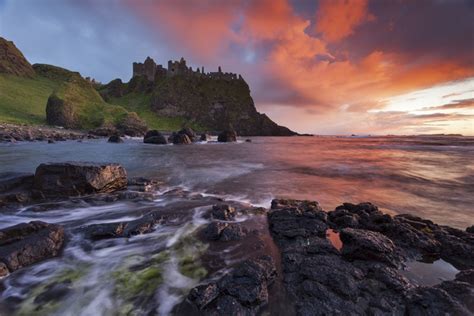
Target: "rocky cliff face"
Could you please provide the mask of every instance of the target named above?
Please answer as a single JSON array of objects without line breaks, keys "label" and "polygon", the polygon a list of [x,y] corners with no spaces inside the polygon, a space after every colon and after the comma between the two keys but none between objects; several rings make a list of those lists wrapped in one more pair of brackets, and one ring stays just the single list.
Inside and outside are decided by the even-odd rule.
[{"label": "rocky cliff face", "polygon": [[26,59],[18,48],[17,48],[12,41],[8,41],[0,36],[0,73],[4,73],[18,76],[27,77],[34,77],[35,73],[30,63]]},{"label": "rocky cliff face", "polygon": [[134,77],[126,84],[117,79],[98,89],[105,100],[113,98],[125,98],[131,94],[139,94],[148,96],[149,104],[146,105],[159,117],[174,118],[183,118],[189,123],[204,127],[211,131],[220,131],[232,128],[236,130],[239,135],[246,136],[289,136],[296,135],[296,133],[275,123],[267,116],[258,112],[250,93],[250,88],[243,78],[235,74],[221,72],[220,67],[218,72],[205,73],[199,69],[195,71],[187,67],[183,58],[180,62],[169,62],[169,69],[165,69],[160,65],[156,65],[150,58],[148,64],[134,64]]}]

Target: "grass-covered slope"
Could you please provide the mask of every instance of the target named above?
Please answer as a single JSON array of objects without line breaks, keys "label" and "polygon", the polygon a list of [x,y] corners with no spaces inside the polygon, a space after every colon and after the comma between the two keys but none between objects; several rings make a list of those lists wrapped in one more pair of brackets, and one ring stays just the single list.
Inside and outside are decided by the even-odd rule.
[{"label": "grass-covered slope", "polygon": [[128,112],[123,107],[106,103],[88,81],[82,78],[79,73],[72,72],[62,68],[48,65],[35,64],[33,68],[36,74],[30,78],[7,74],[0,74],[0,122],[27,124],[46,124],[46,107],[49,96],[53,93],[73,106],[77,122],[74,127],[82,129],[88,129],[106,125],[117,125]]}]

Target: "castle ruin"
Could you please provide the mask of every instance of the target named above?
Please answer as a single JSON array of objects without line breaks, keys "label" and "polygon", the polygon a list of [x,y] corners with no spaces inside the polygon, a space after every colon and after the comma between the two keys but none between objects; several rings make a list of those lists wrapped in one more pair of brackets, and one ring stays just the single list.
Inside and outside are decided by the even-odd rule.
[{"label": "castle ruin", "polygon": [[214,79],[233,80],[243,80],[242,76],[234,73],[227,73],[222,72],[220,65],[217,72],[205,72],[203,67],[194,70],[186,65],[186,61],[182,58],[178,61],[168,61],[168,68],[165,68],[161,65],[157,65],[151,57],[147,57],[144,63],[133,63],[133,77],[140,76],[144,76],[150,81],[154,81],[161,78],[176,76],[176,75],[191,76]]}]

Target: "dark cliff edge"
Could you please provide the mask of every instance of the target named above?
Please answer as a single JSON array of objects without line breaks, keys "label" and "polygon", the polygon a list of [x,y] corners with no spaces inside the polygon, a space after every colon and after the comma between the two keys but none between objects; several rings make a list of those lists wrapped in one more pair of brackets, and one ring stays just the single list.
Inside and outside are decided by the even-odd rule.
[{"label": "dark cliff edge", "polygon": [[286,127],[276,124],[268,116],[257,111],[247,83],[240,75],[222,72],[219,66],[218,72],[211,72],[207,73],[200,69],[194,70],[190,67],[187,67],[184,59],[174,62],[168,62],[168,69],[156,64],[151,58],[147,58],[144,64],[134,63],[134,73],[132,79],[127,83],[123,83],[118,79],[114,80],[98,89],[105,100],[111,100],[126,107],[120,100],[130,99],[136,97],[146,101],[144,106],[160,117],[173,118],[181,118],[190,123],[209,131],[225,130],[231,127],[241,136],[292,136],[297,134]]}]

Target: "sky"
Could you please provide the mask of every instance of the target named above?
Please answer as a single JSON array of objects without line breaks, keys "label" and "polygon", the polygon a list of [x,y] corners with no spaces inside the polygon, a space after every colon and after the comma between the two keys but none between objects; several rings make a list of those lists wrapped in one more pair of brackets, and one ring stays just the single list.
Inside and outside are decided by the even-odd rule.
[{"label": "sky", "polygon": [[127,82],[131,77],[132,63],[150,56],[158,63],[166,65],[168,60],[184,57],[190,66],[204,66],[207,71],[216,71],[219,65],[224,71],[240,73],[249,84],[257,109],[268,114],[275,121],[301,133],[332,134],[388,134],[457,133],[474,136],[474,0],[250,0],[235,1],[201,0],[167,0],[161,1],[139,0],[0,0],[0,36],[13,41],[31,63],[49,63],[77,71],[105,83],[118,77]]}]

